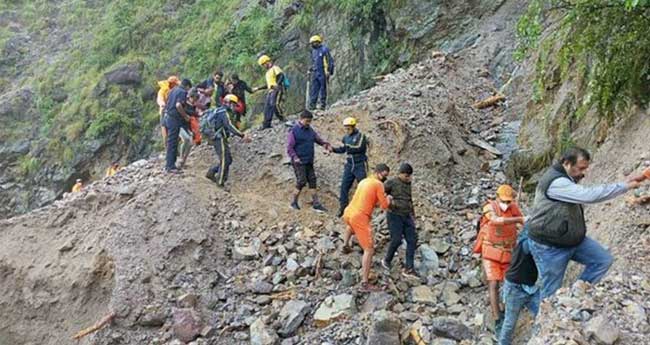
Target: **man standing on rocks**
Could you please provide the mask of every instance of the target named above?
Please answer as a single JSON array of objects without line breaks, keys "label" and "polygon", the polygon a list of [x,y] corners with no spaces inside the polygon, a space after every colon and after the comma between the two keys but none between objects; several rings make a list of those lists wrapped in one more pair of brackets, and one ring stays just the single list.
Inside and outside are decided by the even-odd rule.
[{"label": "man standing on rocks", "polygon": [[299,120],[288,133],[287,140],[287,153],[291,160],[297,180],[296,187],[291,205],[293,209],[299,210],[299,198],[302,190],[308,183],[312,196],[312,206],[314,210],[322,212],[327,211],[320,201],[317,192],[317,180],[314,168],[314,156],[315,154],[314,143],[324,147],[329,152],[333,151],[331,145],[320,137],[320,135],[310,126],[313,119],[313,114],[305,109],[301,114]]},{"label": "man standing on rocks", "polygon": [[349,201],[349,192],[355,180],[359,183],[362,180],[366,178],[368,169],[367,164],[368,159],[367,154],[367,138],[360,132],[356,129],[357,121],[354,117],[349,117],[342,121],[347,134],[342,138],[343,146],[334,148],[333,152],[339,154],[347,154],[347,157],[341,183],[339,201],[339,211],[336,217],[341,217]]},{"label": "man standing on rocks", "polygon": [[499,304],[499,283],[504,281],[505,275],[511,261],[512,251],[517,241],[517,224],[524,224],[524,218],[514,198],[515,193],[512,187],[504,184],[498,187],[496,194],[496,200],[492,200],[485,204],[481,221],[481,225],[474,249],[475,254],[480,252],[483,266],[487,279],[492,316],[496,323],[497,334],[503,320]]},{"label": "man standing on rocks", "polygon": [[[265,75],[266,83],[266,87],[268,91],[265,102],[264,111],[264,120],[262,129],[267,129],[272,127],[272,120],[274,115],[281,121],[285,121],[283,114],[283,110],[282,106],[285,89],[285,76],[283,71],[280,67],[275,65],[269,56],[263,55],[258,58],[258,64],[268,70]],[[262,89],[265,87],[257,87],[252,90],[257,91]]]},{"label": "man standing on rocks", "polygon": [[320,98],[320,109],[325,110],[327,103],[327,84],[329,83],[329,79],[334,73],[334,60],[331,55],[328,47],[322,43],[322,39],[319,35],[315,35],[310,38],[310,44],[312,48],[311,57],[312,65],[309,72],[311,77],[310,95],[309,98],[309,110],[315,110],[319,96]]},{"label": "man standing on rocks", "polygon": [[215,105],[217,108],[221,106],[226,93],[225,92],[225,85],[223,79],[223,73],[220,69],[216,69],[213,74],[213,75],[197,85],[197,88],[199,92],[211,98],[214,95]]},{"label": "man standing on rocks", "polygon": [[385,257],[382,261],[382,265],[385,269],[390,270],[393,257],[401,244],[404,238],[407,244],[405,265],[401,275],[407,278],[419,278],[414,268],[414,259],[417,242],[417,237],[415,223],[415,214],[412,199],[412,189],[411,185],[413,170],[412,166],[408,163],[404,163],[400,166],[398,177],[391,179],[384,183],[385,194],[392,196],[392,202],[387,212],[387,221],[390,233],[390,243]]},{"label": "man standing on rocks", "polygon": [[[224,97],[224,105],[216,109],[212,109],[205,114],[207,123],[214,131],[214,147],[220,163],[212,167],[207,172],[206,177],[216,183],[220,188],[224,188],[226,182],[228,178],[229,170],[232,161],[232,157],[228,141],[228,139],[232,134],[243,138],[244,142],[250,142],[251,140],[249,136],[243,133],[235,126],[231,123],[229,114],[233,112],[233,109],[238,102],[237,96],[233,95],[228,95]],[[218,179],[216,176],[218,173]]]},{"label": "man standing on rocks", "polygon": [[567,150],[558,162],[548,169],[538,182],[532,215],[527,224],[529,230],[530,248],[537,266],[542,283],[542,300],[552,295],[561,287],[568,263],[572,260],[586,266],[578,279],[594,284],[599,282],[606,274],[613,261],[611,254],[596,241],[586,236],[587,229],[583,211],[583,204],[591,204],[610,200],[632,189],[636,189],[645,178],[642,173],[630,175],[624,182],[586,187],[578,184],[584,177],[590,163],[590,154],[582,148],[575,147]]},{"label": "man standing on rocks", "polygon": [[362,285],[361,290],[365,292],[380,290],[380,288],[370,284],[369,279],[374,249],[373,235],[371,225],[371,219],[374,208],[377,204],[384,210],[388,208],[392,200],[392,196],[386,196],[383,183],[387,178],[390,172],[389,166],[380,163],[375,169],[373,175],[360,182],[357,188],[350,204],[346,207],[343,218],[347,226],[344,236],[344,242],[342,250],[343,254],[348,254],[352,251],[350,242],[352,234],[356,236],[359,243],[363,250],[362,269]]},{"label": "man standing on rocks", "polygon": [[180,85],[173,88],[169,95],[165,109],[166,128],[168,132],[166,150],[166,164],[165,168],[166,172],[176,174],[181,172],[176,166],[176,162],[178,151],[179,132],[185,123],[189,123],[190,118],[185,109],[188,91],[192,86],[191,81],[184,78]]}]

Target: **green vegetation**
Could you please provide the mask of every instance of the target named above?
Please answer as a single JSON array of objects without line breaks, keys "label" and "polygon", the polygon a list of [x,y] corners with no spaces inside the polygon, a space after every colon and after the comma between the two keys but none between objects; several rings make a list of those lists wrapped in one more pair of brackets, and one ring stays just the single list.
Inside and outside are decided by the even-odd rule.
[{"label": "green vegetation", "polygon": [[[537,72],[534,99],[538,101],[543,100],[546,89],[550,88],[561,80],[572,78],[577,81],[585,97],[585,102],[579,106],[576,117],[581,118],[590,107],[596,107],[600,116],[610,122],[614,119],[616,113],[634,104],[642,104],[648,101],[650,62],[650,0],[533,0],[530,4],[527,13],[519,20],[518,31],[520,46],[516,53],[516,57],[521,59],[532,50],[539,49],[536,67]],[[542,23],[546,20],[553,23],[552,33],[545,37],[542,36]],[[557,54],[557,62],[550,59],[550,54]]]},{"label": "green vegetation", "polygon": [[18,166],[19,172],[22,176],[26,177],[31,175],[37,172],[40,167],[40,162],[37,158],[30,155],[26,155],[19,158],[18,162]]}]

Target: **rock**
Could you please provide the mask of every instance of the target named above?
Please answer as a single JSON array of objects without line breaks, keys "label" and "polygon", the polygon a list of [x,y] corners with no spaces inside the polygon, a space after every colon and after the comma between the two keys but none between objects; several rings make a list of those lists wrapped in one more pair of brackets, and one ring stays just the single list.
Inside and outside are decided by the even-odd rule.
[{"label": "rock", "polygon": [[354,286],[357,282],[358,278],[358,274],[356,272],[349,270],[343,270],[342,272],[341,285],[343,287],[349,287]]},{"label": "rock", "polygon": [[625,308],[626,313],[631,316],[632,316],[636,324],[643,324],[647,323],[647,314],[644,307],[641,304],[633,302],[628,302]]},{"label": "rock", "polygon": [[241,246],[235,245],[232,253],[233,257],[233,259],[242,261],[245,260],[253,260],[257,258],[258,257],[258,253],[256,249],[252,246]]},{"label": "rock", "polygon": [[418,251],[420,252],[421,260],[421,265],[424,271],[431,273],[436,273],[439,267],[439,262],[438,257],[435,251],[429,246],[425,244],[419,245]]},{"label": "rock", "polygon": [[251,291],[257,294],[267,294],[271,293],[273,289],[273,285],[265,281],[261,280],[257,280],[253,283],[252,283],[250,287]]},{"label": "rock", "polygon": [[142,70],[144,65],[141,63],[133,63],[120,66],[110,71],[105,74],[106,81],[111,84],[128,85],[136,85],[142,83]]},{"label": "rock", "polygon": [[317,247],[320,251],[325,252],[332,250],[336,248],[335,245],[331,239],[327,237],[321,237],[317,242]]},{"label": "rock", "polygon": [[378,311],[373,314],[373,323],[368,334],[367,345],[388,345],[401,344],[399,331],[401,326],[399,318],[394,314],[387,311]]},{"label": "rock", "polygon": [[195,308],[198,302],[198,296],[194,294],[190,293],[188,293],[181,295],[177,300],[180,304],[180,305],[184,307]]},{"label": "rock", "polygon": [[469,327],[468,327],[461,322],[455,319],[447,317],[438,317],[433,319],[431,325],[433,333],[438,336],[453,339],[459,341],[472,338],[473,334]]},{"label": "rock", "polygon": [[209,338],[213,337],[216,333],[216,329],[214,327],[208,326],[203,327],[203,328],[200,333],[201,337],[205,338]]},{"label": "rock", "polygon": [[162,326],[165,322],[167,317],[166,313],[158,307],[154,306],[146,306],[141,315],[138,319],[137,324],[143,327],[158,327]]},{"label": "rock", "polygon": [[420,285],[422,286],[415,287],[411,289],[411,301],[415,303],[422,303],[430,305],[435,305],[437,301],[436,297],[431,288],[425,285]]},{"label": "rock", "polygon": [[451,246],[452,245],[443,240],[438,238],[433,238],[429,243],[432,249],[438,254],[443,254],[447,252],[450,248]]},{"label": "rock", "polygon": [[261,318],[257,318],[249,327],[250,335],[250,344],[255,345],[278,345],[280,342],[278,335],[273,331],[269,329]]},{"label": "rock", "polygon": [[461,296],[457,293],[459,286],[452,282],[444,282],[442,289],[442,299],[447,306],[451,306],[458,303],[461,299]]},{"label": "rock", "polygon": [[59,248],[59,252],[64,253],[70,251],[74,248],[74,244],[72,240],[69,240],[63,245]]},{"label": "rock", "polygon": [[477,138],[473,138],[468,141],[468,143],[474,146],[478,147],[491,153],[497,156],[501,156],[502,152],[490,144],[483,140]]},{"label": "rock", "polygon": [[384,292],[373,292],[369,294],[367,299],[362,306],[361,311],[365,313],[371,313],[376,311],[385,310],[389,309],[395,300],[391,294]]},{"label": "rock", "polygon": [[600,315],[591,319],[588,323],[585,332],[587,336],[594,338],[598,344],[611,345],[615,343],[620,337],[620,332],[608,318],[602,315]]},{"label": "rock", "polygon": [[197,338],[203,328],[197,312],[192,309],[185,308],[183,309],[173,309],[172,316],[172,327],[175,337],[185,343],[190,342]]},{"label": "rock", "polygon": [[293,336],[296,331],[303,322],[310,309],[309,304],[303,301],[297,300],[293,300],[286,303],[280,312],[279,318],[282,325],[278,333],[285,338]]},{"label": "rock", "polygon": [[352,315],[355,311],[355,304],[354,297],[349,294],[339,294],[341,295],[327,297],[320,305],[314,315],[314,320],[317,325],[323,327],[343,317]]},{"label": "rock", "polygon": [[422,92],[418,90],[414,90],[409,93],[410,96],[414,97],[418,97],[422,96]]}]

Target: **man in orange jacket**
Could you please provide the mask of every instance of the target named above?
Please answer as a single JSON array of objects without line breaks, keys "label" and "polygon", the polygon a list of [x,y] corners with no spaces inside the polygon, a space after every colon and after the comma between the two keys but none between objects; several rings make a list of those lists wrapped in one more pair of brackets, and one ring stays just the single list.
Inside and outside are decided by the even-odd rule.
[{"label": "man in orange jacket", "polygon": [[497,329],[501,322],[501,313],[499,303],[499,282],[503,282],[511,260],[512,252],[517,240],[517,226],[524,223],[524,218],[514,198],[515,193],[512,187],[504,184],[498,187],[496,194],[496,200],[490,200],[484,205],[479,234],[473,252],[481,254],[483,267],[487,277],[492,315],[497,324]]},{"label": "man in orange jacket", "polygon": [[345,210],[343,215],[343,219],[348,226],[344,235],[344,243],[342,252],[346,254],[351,252],[350,246],[350,242],[352,234],[356,236],[358,241],[364,252],[362,262],[362,286],[361,290],[366,292],[379,290],[379,288],[370,284],[369,281],[370,270],[374,253],[374,246],[371,225],[370,223],[373,211],[378,204],[382,209],[386,210],[390,205],[392,198],[385,195],[384,187],[383,183],[388,177],[390,170],[388,166],[384,164],[379,164],[375,169],[373,175],[361,181],[358,185],[352,200]]}]

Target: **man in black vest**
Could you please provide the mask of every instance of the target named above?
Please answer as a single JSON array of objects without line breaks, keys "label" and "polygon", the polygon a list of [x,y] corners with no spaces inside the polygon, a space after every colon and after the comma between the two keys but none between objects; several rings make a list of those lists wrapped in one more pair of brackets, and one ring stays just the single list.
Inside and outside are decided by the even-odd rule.
[{"label": "man in black vest", "polygon": [[582,205],[607,201],[638,187],[645,177],[641,174],[632,175],[624,182],[586,187],[577,184],[585,175],[590,163],[590,155],[586,150],[575,147],[567,150],[562,156],[559,162],[554,165],[543,175],[538,184],[531,219],[526,223],[529,229],[530,249],[536,263],[542,283],[542,299],[552,296],[561,286],[568,263],[571,259],[586,266],[579,279],[591,283],[598,283],[607,272],[613,261],[611,254],[596,241],[586,236],[586,227]]}]

